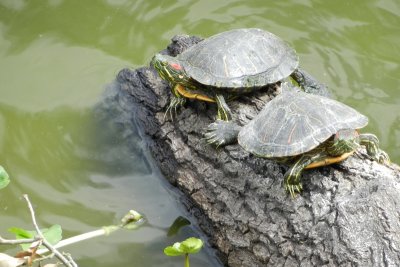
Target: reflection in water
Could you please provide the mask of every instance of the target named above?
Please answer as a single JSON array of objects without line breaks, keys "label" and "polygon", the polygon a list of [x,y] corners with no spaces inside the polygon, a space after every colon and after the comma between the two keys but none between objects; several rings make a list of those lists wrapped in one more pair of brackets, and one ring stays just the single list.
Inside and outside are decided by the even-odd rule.
[{"label": "reflection in water", "polygon": [[[198,236],[191,228],[181,229],[177,236],[167,237],[169,227],[176,217],[182,216],[175,194],[167,191],[168,187],[144,156],[142,141],[128,112],[124,112],[118,102],[116,91],[110,86],[102,101],[92,109],[79,110],[63,107],[50,111],[31,113],[25,112],[5,104],[0,104],[0,144],[2,151],[7,151],[0,156],[0,162],[10,173],[12,181],[9,187],[0,196],[0,209],[7,220],[0,222],[7,227],[15,226],[31,228],[24,202],[8,200],[18,200],[22,193],[28,193],[38,210],[38,220],[40,225],[46,226],[57,223],[62,225],[65,237],[96,229],[96,228],[114,223],[130,209],[136,209],[145,215],[149,223],[133,233],[117,233],[109,237],[86,242],[90,244],[77,244],[68,249],[77,259],[90,258],[82,262],[90,262],[92,266],[109,266],[112,255],[123,253],[126,258],[120,260],[126,264],[134,261],[149,266],[161,264],[166,260],[162,252],[164,245],[191,236]],[[214,259],[204,252],[192,259],[201,266],[220,266]],[[11,220],[16,211],[23,224]],[[176,258],[170,260],[175,266],[180,260]],[[103,259],[105,265],[98,264],[99,258]],[[145,255],[151,254],[157,254],[151,257]]]},{"label": "reflection in water", "polygon": [[[143,154],[140,148],[140,139],[134,131],[131,135],[132,139],[124,139],[123,128],[113,122],[111,118],[112,114],[101,114],[101,112],[94,113],[90,110],[75,110],[67,108],[58,108],[52,111],[46,111],[35,113],[27,113],[5,105],[1,103],[0,108],[2,116],[2,137],[2,149],[7,152],[6,162],[12,158],[15,165],[20,166],[26,166],[26,171],[38,177],[45,177],[57,175],[58,179],[63,181],[63,185],[53,180],[53,186],[71,186],[88,176],[88,174],[97,172],[105,174],[124,175],[131,173],[149,174],[150,170],[143,158]],[[56,170],[70,169],[73,173],[61,173]],[[94,116],[99,117],[94,120]]]}]

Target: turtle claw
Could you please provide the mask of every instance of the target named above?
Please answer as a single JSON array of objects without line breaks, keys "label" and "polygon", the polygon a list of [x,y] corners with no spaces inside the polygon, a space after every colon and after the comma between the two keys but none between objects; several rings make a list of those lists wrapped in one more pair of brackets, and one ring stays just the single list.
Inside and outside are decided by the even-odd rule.
[{"label": "turtle claw", "polygon": [[375,160],[380,163],[382,164],[385,163],[390,163],[390,159],[388,154],[384,151],[379,149],[376,155],[375,156],[374,160]]},{"label": "turtle claw", "polygon": [[295,198],[297,195],[297,193],[301,193],[301,192],[303,188],[301,183],[296,185],[294,184],[288,184],[286,182],[284,186],[286,191],[290,194],[292,198]]},{"label": "turtle claw", "polygon": [[169,104],[165,112],[164,117],[164,121],[169,113],[171,120],[172,122],[173,120],[174,119],[172,118],[177,117],[177,113],[178,109],[186,103],[186,99],[182,97],[180,97],[172,96]]},{"label": "turtle claw", "polygon": [[366,146],[367,154],[374,160],[382,164],[383,163],[390,163],[390,159],[388,154],[384,151],[379,148],[379,141],[377,137],[373,134],[367,133],[362,133],[364,134],[360,134],[359,139],[360,137],[360,144],[364,145]]},{"label": "turtle claw", "polygon": [[[166,110],[164,114],[164,118],[163,116],[164,122],[166,120],[167,114],[171,114],[170,109],[171,111],[171,105],[169,105]],[[173,120],[173,118],[171,115],[171,120]]]},{"label": "turtle claw", "polygon": [[240,129],[240,127],[231,121],[217,120],[215,122],[210,124],[207,128],[207,132],[204,134],[206,142],[209,144],[214,145],[217,147],[233,143],[237,140],[237,136]]},{"label": "turtle claw", "polygon": [[206,137],[206,140],[207,144],[213,145],[217,148],[218,148],[223,145],[224,145],[225,140],[221,139],[223,140],[219,140],[216,138],[212,138]]},{"label": "turtle claw", "polygon": [[295,174],[290,175],[291,172],[289,172],[285,175],[284,182],[284,187],[286,191],[290,194],[292,198],[295,198],[297,194],[302,192],[303,188],[302,184],[299,179],[300,175],[299,172],[296,176]]}]

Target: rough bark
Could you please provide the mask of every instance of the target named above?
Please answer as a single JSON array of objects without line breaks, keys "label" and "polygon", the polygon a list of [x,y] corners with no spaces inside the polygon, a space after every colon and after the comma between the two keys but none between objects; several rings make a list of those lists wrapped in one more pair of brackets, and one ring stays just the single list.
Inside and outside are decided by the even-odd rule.
[{"label": "rough bark", "polygon": [[[117,76],[116,84],[119,89],[118,101],[129,113],[134,114],[137,123],[147,140],[151,154],[168,181],[184,192],[193,205],[189,207],[196,215],[202,228],[210,237],[210,241],[220,252],[221,259],[229,266],[397,266],[400,262],[400,175],[398,165],[382,165],[370,160],[363,149],[341,164],[305,171],[302,180],[305,190],[294,200],[283,190],[282,179],[287,167],[270,160],[255,157],[242,150],[237,144],[217,149],[206,144],[203,135],[208,124],[214,120],[216,113],[215,105],[197,101],[190,101],[178,111],[173,120],[164,116],[170,93],[168,84],[161,80],[153,69],[145,67],[134,70],[123,69]],[[242,125],[251,119],[274,94],[274,89],[266,89],[259,92],[241,97],[229,103],[234,115],[234,119]],[[177,54],[199,38],[177,37],[164,53]]]}]

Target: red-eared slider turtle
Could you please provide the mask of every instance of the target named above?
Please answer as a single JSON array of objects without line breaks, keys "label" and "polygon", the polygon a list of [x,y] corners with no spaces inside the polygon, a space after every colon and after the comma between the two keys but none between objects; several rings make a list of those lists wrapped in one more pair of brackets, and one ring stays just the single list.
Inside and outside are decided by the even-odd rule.
[{"label": "red-eared slider turtle", "polygon": [[225,120],[230,120],[231,116],[230,110],[223,96],[249,92],[277,82],[288,77],[296,71],[293,77],[300,85],[305,87],[309,85],[314,88],[318,83],[307,76],[303,71],[298,71],[298,57],[294,49],[274,34],[260,29],[251,28],[247,29],[237,29],[223,32],[208,38],[194,45],[175,57],[161,54],[157,54],[152,58],[151,64],[163,79],[170,82],[172,90],[172,98],[168,109],[175,109],[185,102],[185,97],[210,102],[216,102],[218,107],[218,119]]},{"label": "red-eared slider turtle", "polygon": [[217,121],[210,126],[217,132],[234,135],[238,133],[237,138],[239,145],[245,150],[259,157],[269,158],[292,164],[291,168],[284,174],[284,187],[293,196],[302,190],[302,185],[300,181],[301,172],[305,169],[318,167],[342,161],[352,154],[360,145],[364,145],[368,154],[375,160],[381,163],[389,160],[389,156],[383,151],[379,149],[379,141],[375,135],[367,133],[359,134],[358,129],[362,128],[368,124],[368,118],[347,105],[325,97],[296,91],[289,91],[281,94],[267,103],[261,112],[251,121],[240,129],[231,122]]}]

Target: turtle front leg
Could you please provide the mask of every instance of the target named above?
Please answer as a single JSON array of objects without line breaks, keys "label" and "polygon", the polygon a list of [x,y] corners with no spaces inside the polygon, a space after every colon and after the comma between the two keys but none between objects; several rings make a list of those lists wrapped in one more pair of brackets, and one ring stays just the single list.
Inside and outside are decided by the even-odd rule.
[{"label": "turtle front leg", "polygon": [[294,198],[297,193],[301,193],[303,187],[300,181],[302,171],[308,166],[314,162],[322,161],[329,156],[324,152],[320,152],[312,155],[308,154],[302,155],[291,167],[284,175],[284,187],[286,191],[290,193],[291,197]]},{"label": "turtle front leg", "polygon": [[237,141],[237,137],[241,127],[235,123],[231,121],[232,118],[231,111],[225,100],[223,96],[219,94],[215,95],[215,99],[217,106],[217,120],[209,125],[205,134],[205,138],[208,144],[215,145],[217,147],[233,143]]},{"label": "turtle front leg", "polygon": [[367,151],[367,154],[372,157],[372,159],[380,163],[385,163],[390,161],[389,155],[384,151],[379,148],[379,140],[376,135],[368,133],[364,133],[359,135],[360,140],[360,144],[365,146]]},{"label": "turtle front leg", "polygon": [[218,147],[234,143],[237,141],[237,137],[241,127],[235,123],[231,121],[220,120],[218,119],[213,123],[212,123],[207,127],[207,131],[204,136],[207,143],[210,144],[214,145]]},{"label": "turtle front leg", "polygon": [[223,95],[219,94],[217,94],[215,98],[218,110],[217,119],[226,121],[230,121],[232,118],[231,111],[224,98]]},{"label": "turtle front leg", "polygon": [[177,84],[172,87],[171,92],[172,93],[171,95],[170,102],[164,115],[164,120],[168,113],[169,115],[170,113],[171,121],[173,118],[173,110],[175,115],[176,116],[178,108],[182,106],[186,103],[186,98],[179,93],[181,89],[183,86],[179,84]]}]

